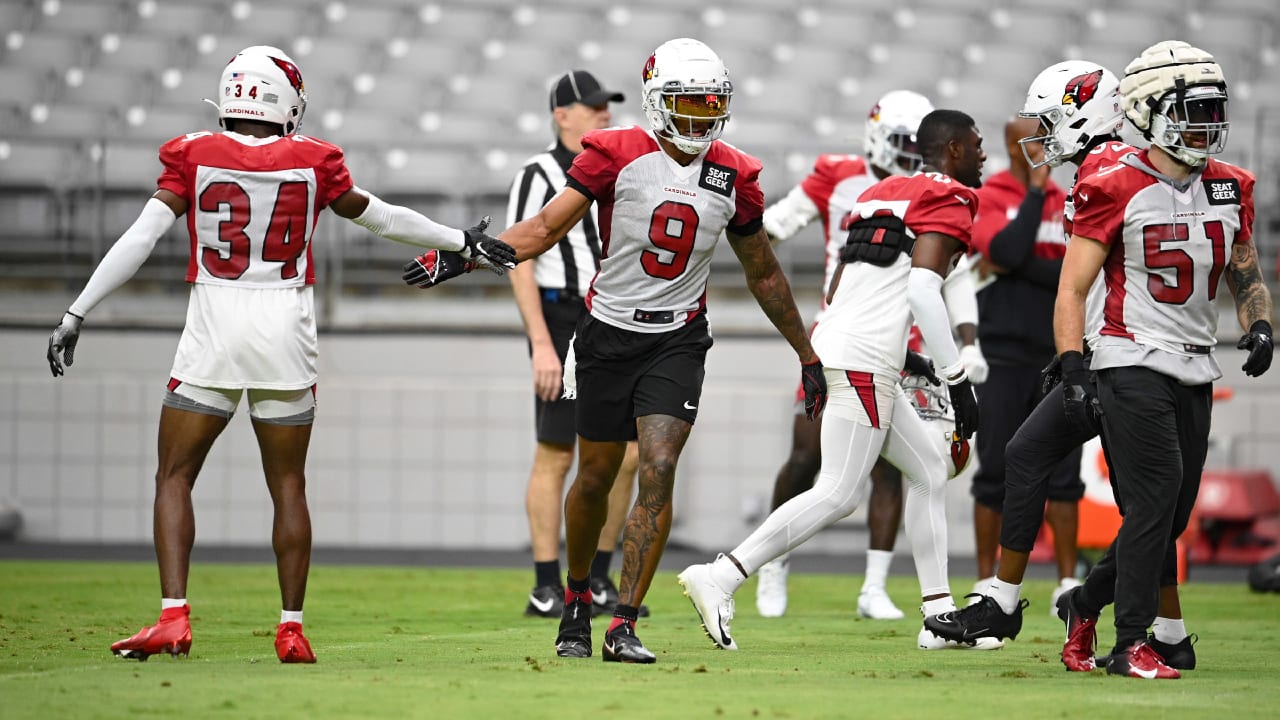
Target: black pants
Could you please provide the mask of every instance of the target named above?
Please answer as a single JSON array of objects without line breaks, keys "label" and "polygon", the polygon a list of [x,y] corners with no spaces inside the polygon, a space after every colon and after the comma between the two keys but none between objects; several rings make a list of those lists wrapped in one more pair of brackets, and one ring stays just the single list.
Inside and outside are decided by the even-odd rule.
[{"label": "black pants", "polygon": [[[976,389],[983,422],[975,440],[980,465],[969,489],[976,502],[999,512],[1004,508],[1008,469],[1007,446],[1020,428],[1035,410],[1040,386],[1040,369],[1034,367],[1001,365],[992,365],[988,380]],[[1064,451],[1057,454],[1040,489],[1041,515],[1046,496],[1051,500],[1076,501],[1083,497],[1084,487],[1079,475],[1081,452],[1078,444],[1064,446]],[[1032,538],[1039,528],[1037,523]]]},{"label": "black pants", "polygon": [[1212,383],[1186,387],[1167,375],[1139,367],[1101,369],[1096,373],[1099,395],[1103,410],[1103,434],[1110,452],[1108,459],[1120,481],[1113,485],[1124,513],[1122,525],[1109,553],[1108,566],[1095,567],[1089,576],[1114,572],[1116,648],[1118,652],[1143,639],[1157,614],[1160,579],[1170,571],[1174,542],[1186,528],[1198,491],[1207,448],[1212,402]]},{"label": "black pants", "polygon": [[1047,394],[1021,425],[1006,446],[1004,457],[1004,495],[1002,508],[1001,545],[1011,550],[1030,553],[1042,524],[1046,500],[1050,497],[1050,487],[1054,480],[1062,477],[1064,465],[1074,469],[1076,483],[1080,482],[1078,476],[1082,445],[1096,434],[1077,431],[1067,420],[1063,409],[1062,388],[1061,384]]}]

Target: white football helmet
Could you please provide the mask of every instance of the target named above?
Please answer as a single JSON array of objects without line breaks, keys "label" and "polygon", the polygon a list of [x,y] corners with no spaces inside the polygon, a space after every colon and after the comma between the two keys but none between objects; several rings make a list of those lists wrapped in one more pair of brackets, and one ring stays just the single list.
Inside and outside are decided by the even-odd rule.
[{"label": "white football helmet", "polygon": [[1226,83],[1222,70],[1211,54],[1182,41],[1163,41],[1146,49],[1125,68],[1125,75],[1120,85],[1124,111],[1130,122],[1152,143],[1189,166],[1204,165],[1209,155],[1224,151],[1228,132]]},{"label": "white football helmet", "polygon": [[678,38],[666,42],[659,46],[648,59],[643,69],[643,110],[653,131],[672,142],[680,151],[690,154],[698,154],[719,137],[730,116],[729,106],[733,91],[727,70],[720,58],[705,43],[689,38]]},{"label": "white football helmet", "polygon": [[[1043,166],[1058,167],[1083,150],[1096,138],[1116,135],[1123,123],[1123,115],[1119,93],[1120,82],[1113,73],[1098,64],[1081,60],[1059,62],[1047,68],[1034,79],[1029,87],[1020,117],[1038,119],[1041,125],[1039,134],[1019,140],[1023,154],[1032,168]],[[1033,161],[1026,145],[1040,143],[1045,153],[1042,161]]]},{"label": "white football helmet", "polygon": [[229,119],[244,119],[279,124],[287,135],[298,132],[305,111],[307,98],[301,74],[297,66],[285,52],[272,46],[252,46],[242,50],[229,61],[221,74],[217,104],[220,124]]},{"label": "white football helmet", "polygon": [[916,409],[916,413],[928,424],[931,435],[941,446],[948,473],[947,480],[953,479],[968,467],[972,454],[972,447],[969,440],[958,437],[955,433],[955,425],[954,414],[947,391],[942,387],[933,385],[922,376],[907,374],[901,379],[901,385],[908,399]]},{"label": "white football helmet", "polygon": [[895,90],[885,94],[869,112],[865,127],[864,144],[864,154],[871,164],[890,174],[901,175],[912,175],[924,164],[916,144],[916,133],[923,118],[934,109],[930,101],[920,93],[904,90]]}]

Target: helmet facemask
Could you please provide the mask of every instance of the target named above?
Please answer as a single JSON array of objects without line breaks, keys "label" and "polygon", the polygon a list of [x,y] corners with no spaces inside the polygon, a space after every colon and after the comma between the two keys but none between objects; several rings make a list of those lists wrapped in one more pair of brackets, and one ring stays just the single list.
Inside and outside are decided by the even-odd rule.
[{"label": "helmet facemask", "polygon": [[646,95],[645,110],[657,132],[669,140],[683,153],[698,154],[722,134],[724,127],[731,115],[729,108],[732,92],[732,84],[727,81],[719,85],[702,87],[688,86],[675,81],[671,81]]},{"label": "helmet facemask", "polygon": [[1227,118],[1227,96],[1223,89],[1214,84],[1189,87],[1181,86],[1161,98],[1151,117],[1151,142],[1182,162],[1193,167],[1203,165],[1210,155],[1221,153],[1225,149],[1229,126]]}]

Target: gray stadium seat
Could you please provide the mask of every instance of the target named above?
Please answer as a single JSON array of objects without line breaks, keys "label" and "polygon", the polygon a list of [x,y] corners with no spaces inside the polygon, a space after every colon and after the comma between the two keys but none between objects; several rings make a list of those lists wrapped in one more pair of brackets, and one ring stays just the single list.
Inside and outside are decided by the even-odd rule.
[{"label": "gray stadium seat", "polygon": [[57,34],[78,36],[83,35],[98,35],[102,33],[122,30],[124,22],[131,14],[132,4],[115,0],[61,0],[59,13],[52,15],[47,15],[42,12],[37,14],[36,28],[42,32]]}]

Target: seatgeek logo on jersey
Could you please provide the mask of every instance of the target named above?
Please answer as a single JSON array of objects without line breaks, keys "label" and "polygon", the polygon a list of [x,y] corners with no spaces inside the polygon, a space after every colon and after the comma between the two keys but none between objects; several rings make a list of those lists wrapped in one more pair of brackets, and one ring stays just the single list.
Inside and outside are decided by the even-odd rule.
[{"label": "seatgeek logo on jersey", "polygon": [[1240,203],[1240,191],[1238,181],[1234,179],[1207,179],[1203,181],[1209,204],[1214,205],[1231,205]]},{"label": "seatgeek logo on jersey", "polygon": [[703,166],[703,172],[699,180],[699,186],[726,197],[730,196],[736,179],[737,169],[704,161]]},{"label": "seatgeek logo on jersey", "polygon": [[1094,97],[1103,76],[1102,69],[1089,73],[1080,75],[1069,80],[1065,87],[1061,105],[1073,104],[1080,108]]}]

